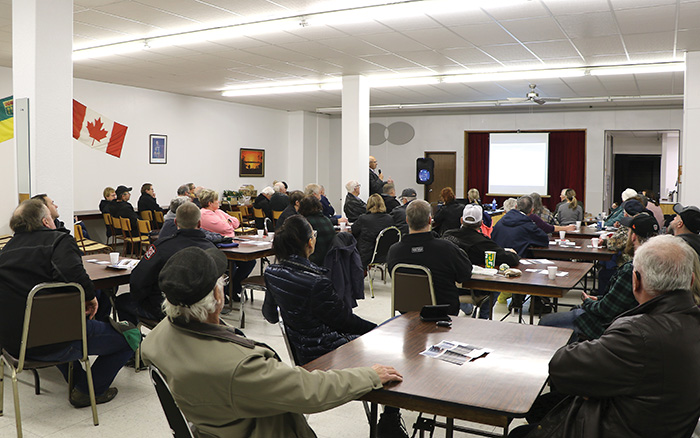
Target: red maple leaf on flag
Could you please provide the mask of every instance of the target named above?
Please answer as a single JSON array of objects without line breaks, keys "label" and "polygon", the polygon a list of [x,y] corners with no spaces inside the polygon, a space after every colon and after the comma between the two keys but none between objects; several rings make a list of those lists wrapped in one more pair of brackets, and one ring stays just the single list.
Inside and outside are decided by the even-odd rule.
[{"label": "red maple leaf on flag", "polygon": [[102,129],[103,125],[101,118],[96,119],[93,123],[89,122],[87,124],[87,128],[89,133],[89,137],[93,139],[93,146],[95,140],[99,142],[104,139],[108,135],[108,131]]}]

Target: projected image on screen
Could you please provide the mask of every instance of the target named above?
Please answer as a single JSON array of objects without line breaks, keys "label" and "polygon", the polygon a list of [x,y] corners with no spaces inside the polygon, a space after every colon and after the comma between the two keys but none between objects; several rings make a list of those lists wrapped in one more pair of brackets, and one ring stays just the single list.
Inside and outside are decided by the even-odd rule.
[{"label": "projected image on screen", "polygon": [[528,134],[490,134],[489,167],[489,185],[488,192],[491,194],[518,195],[536,192],[542,195],[547,195],[548,157],[548,133],[538,133]]}]

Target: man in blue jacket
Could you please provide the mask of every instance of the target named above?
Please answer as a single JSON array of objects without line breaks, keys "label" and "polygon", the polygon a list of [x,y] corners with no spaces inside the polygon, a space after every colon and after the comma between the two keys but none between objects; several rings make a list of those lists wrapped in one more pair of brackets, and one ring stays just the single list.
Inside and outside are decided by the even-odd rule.
[{"label": "man in blue jacket", "polygon": [[501,247],[506,248],[513,248],[521,257],[525,257],[529,255],[528,248],[532,246],[540,246],[547,247],[549,243],[548,235],[543,231],[527,216],[533,212],[533,202],[530,196],[526,195],[518,198],[516,208],[511,210],[500,219],[494,227],[491,238],[495,242]]}]

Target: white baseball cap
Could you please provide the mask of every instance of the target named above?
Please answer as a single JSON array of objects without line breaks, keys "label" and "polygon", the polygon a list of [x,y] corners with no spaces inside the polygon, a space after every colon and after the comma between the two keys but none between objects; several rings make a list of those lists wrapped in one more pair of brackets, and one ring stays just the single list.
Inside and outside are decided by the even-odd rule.
[{"label": "white baseball cap", "polygon": [[481,222],[483,217],[482,207],[476,204],[469,204],[464,207],[462,218],[464,224],[475,224]]}]

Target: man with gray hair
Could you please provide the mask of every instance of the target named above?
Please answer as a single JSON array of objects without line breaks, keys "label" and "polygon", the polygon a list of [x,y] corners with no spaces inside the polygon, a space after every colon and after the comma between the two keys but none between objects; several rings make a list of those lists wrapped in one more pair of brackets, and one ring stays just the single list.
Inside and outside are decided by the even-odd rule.
[{"label": "man with gray hair", "polygon": [[279,181],[273,184],[273,188],[274,192],[270,199],[270,206],[273,211],[284,211],[289,204],[289,200],[285,186],[283,182]]},{"label": "man with gray hair", "polygon": [[382,192],[381,196],[384,201],[386,209],[386,213],[390,214],[393,209],[398,207],[401,205],[396,198],[396,192],[394,183],[386,183],[382,188]]},{"label": "man with gray hair", "polygon": [[126,319],[136,324],[139,317],[154,320],[161,320],[164,316],[161,309],[163,301],[163,296],[158,284],[158,277],[162,268],[171,257],[183,248],[198,247],[203,249],[216,248],[214,244],[208,240],[200,228],[201,211],[194,203],[187,201],[177,208],[175,223],[177,227],[176,234],[166,237],[161,237],[149,247],[142,259],[132,272],[130,279],[130,293],[119,295],[117,308],[120,312],[120,319]]},{"label": "man with gray hair", "polygon": [[417,198],[417,192],[412,188],[405,188],[402,192],[399,198],[401,205],[393,209],[390,214],[396,227],[400,229],[402,236],[405,236],[410,232],[406,220],[406,209],[409,204]]},{"label": "man with gray hair", "polygon": [[501,247],[506,248],[513,248],[521,258],[529,255],[529,247],[534,246],[547,247],[549,243],[548,235],[537,226],[528,216],[532,213],[534,208],[532,199],[529,195],[524,195],[517,199],[516,208],[509,211],[499,220],[493,228],[491,239]]},{"label": "man with gray hair", "polygon": [[272,209],[270,201],[271,198],[274,193],[274,189],[272,187],[266,186],[260,193],[256,198],[253,204],[254,209],[258,209],[263,211],[264,218],[256,217],[255,222],[256,228],[260,230],[265,228],[265,219],[269,218],[271,222],[273,219]]},{"label": "man with gray hair", "polygon": [[359,198],[360,190],[360,182],[351,179],[345,186],[347,193],[343,209],[348,221],[352,222],[356,221],[358,217],[366,212],[366,204],[363,200]]},{"label": "man with gray hair", "polygon": [[459,291],[456,285],[469,279],[471,275],[472,265],[466,253],[452,242],[442,239],[435,238],[431,230],[431,208],[429,203],[423,200],[415,200],[409,204],[406,210],[406,218],[409,228],[409,234],[390,247],[387,260],[390,272],[396,264],[405,263],[424,266],[430,269],[432,276],[437,304],[449,304],[448,314],[459,315]]},{"label": "man with gray hair", "polygon": [[189,198],[190,192],[189,186],[188,184],[184,184],[180,186],[179,186],[177,190],[177,195],[180,196],[188,196]]},{"label": "man with gray hair", "polygon": [[668,234],[651,238],[638,249],[633,262],[633,293],[639,305],[616,318],[599,339],[569,345],[560,349],[549,363],[551,385],[563,394],[572,396],[557,406],[539,425],[527,425],[535,430],[527,438],[597,436],[606,437],[690,437],[700,414],[700,312],[689,291],[694,280],[693,265],[696,254],[686,243]]},{"label": "man with gray hair", "polygon": [[193,423],[197,430],[196,436],[257,437],[316,437],[302,414],[320,412],[343,404],[391,382],[400,382],[403,378],[393,367],[380,365],[340,370],[309,372],[300,367],[292,367],[282,362],[276,352],[267,346],[249,339],[240,331],[221,324],[219,316],[224,304],[224,284],[222,277],[227,265],[226,257],[217,249],[186,248],[170,258],[159,275],[159,285],[165,296],[163,307],[166,317],[145,339],[142,350],[145,363],[153,364],[161,370],[187,420]]}]

